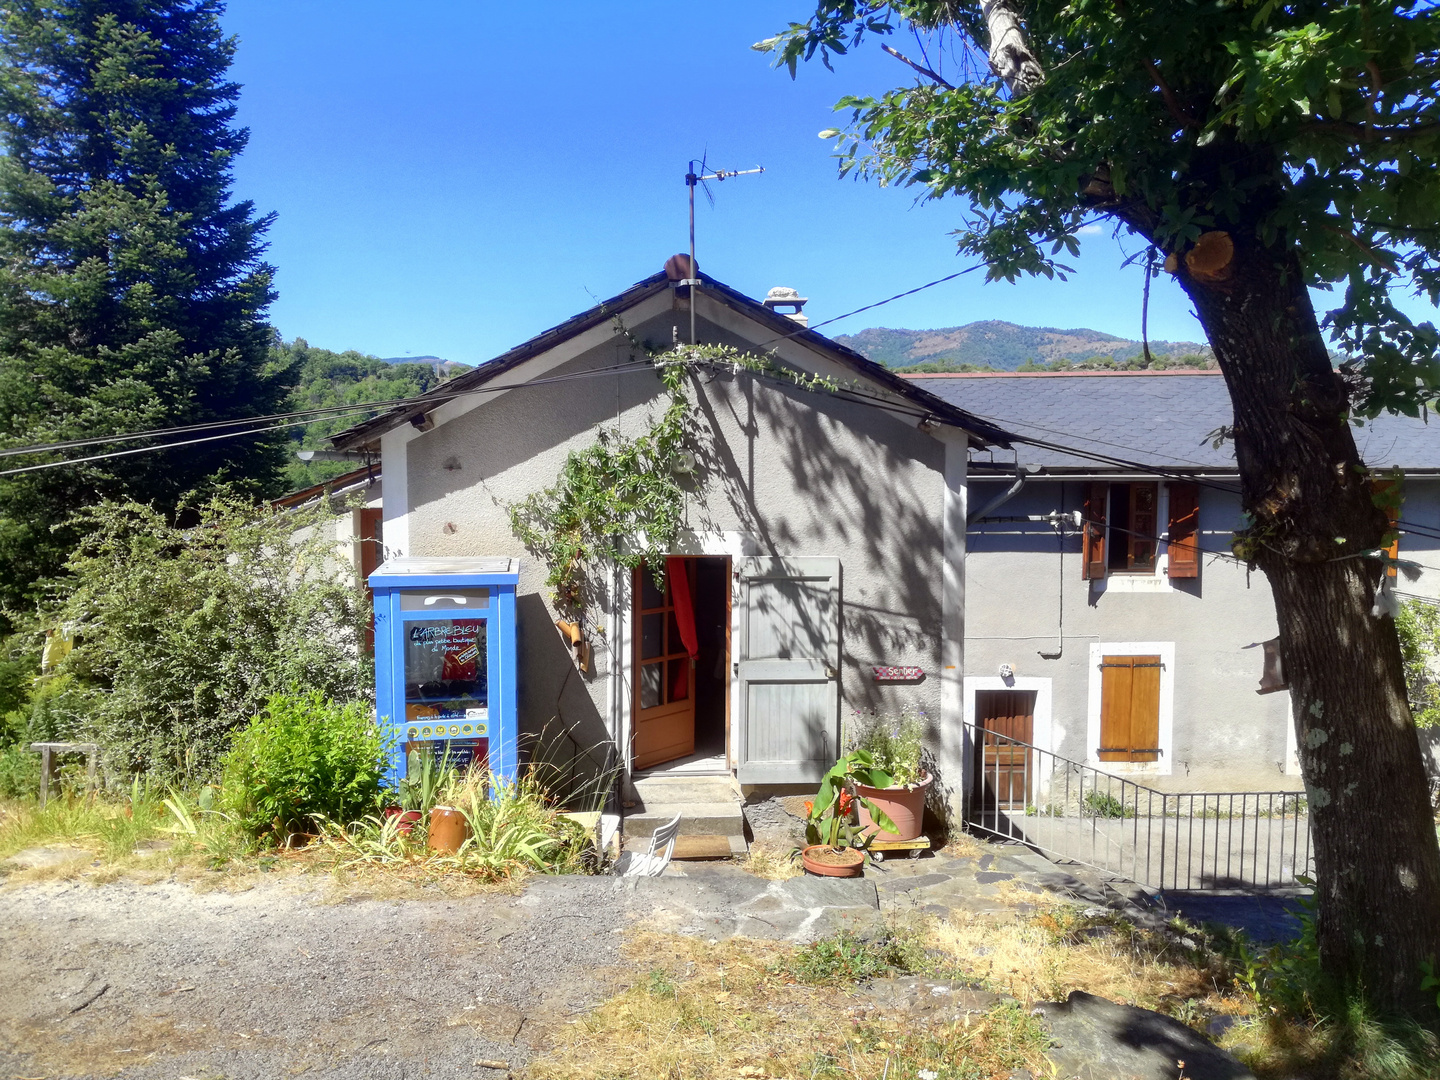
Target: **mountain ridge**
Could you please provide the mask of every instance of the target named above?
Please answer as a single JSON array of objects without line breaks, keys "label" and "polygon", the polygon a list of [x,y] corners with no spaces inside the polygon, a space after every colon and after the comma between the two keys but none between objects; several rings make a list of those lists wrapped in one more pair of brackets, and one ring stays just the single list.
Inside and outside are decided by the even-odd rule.
[{"label": "mountain ridge", "polygon": [[[1143,355],[1144,347],[1141,342],[1085,328],[1030,327],[1001,320],[981,320],[955,327],[916,330],[878,327],[864,330],[852,335],[836,335],[834,340],[889,368],[901,368],[924,364],[940,366],[972,365],[1013,371],[1027,362],[1046,364],[1062,360],[1077,362],[1107,357],[1122,365]],[[1199,342],[1150,340],[1151,356],[1168,361],[1184,358],[1210,359],[1209,347]]]}]

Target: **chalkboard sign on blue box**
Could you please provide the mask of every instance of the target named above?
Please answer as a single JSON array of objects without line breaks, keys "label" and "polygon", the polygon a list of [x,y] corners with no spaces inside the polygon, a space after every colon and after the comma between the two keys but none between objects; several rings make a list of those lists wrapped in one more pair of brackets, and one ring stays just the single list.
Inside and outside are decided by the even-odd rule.
[{"label": "chalkboard sign on blue box", "polygon": [[407,761],[421,761],[427,753],[457,766],[486,765],[497,778],[513,782],[518,768],[516,696],[515,593],[518,582],[518,560],[506,558],[400,558],[388,560],[368,577],[374,597],[377,717],[390,736],[390,763],[387,778],[393,786],[404,774]]}]

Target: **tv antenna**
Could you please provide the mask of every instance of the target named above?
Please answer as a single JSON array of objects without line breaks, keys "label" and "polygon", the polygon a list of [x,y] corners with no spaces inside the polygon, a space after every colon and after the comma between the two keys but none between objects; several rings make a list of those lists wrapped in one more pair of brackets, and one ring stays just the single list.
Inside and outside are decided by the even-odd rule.
[{"label": "tv antenna", "polygon": [[702,156],[697,171],[697,162],[691,158],[685,180],[689,195],[689,276],[677,284],[690,287],[690,344],[696,345],[696,313],[695,291],[700,285],[695,254],[695,191],[697,186],[702,189],[710,205],[714,206],[714,197],[706,181],[713,180],[719,182],[735,177],[762,173],[766,170],[760,166],[747,170],[726,170],[718,169],[707,173],[707,158]]}]

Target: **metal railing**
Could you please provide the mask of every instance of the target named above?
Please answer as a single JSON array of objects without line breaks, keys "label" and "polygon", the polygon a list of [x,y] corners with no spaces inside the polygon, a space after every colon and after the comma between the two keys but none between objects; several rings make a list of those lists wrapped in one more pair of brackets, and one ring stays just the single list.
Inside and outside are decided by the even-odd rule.
[{"label": "metal railing", "polygon": [[1313,874],[1308,810],[1304,794],[1293,791],[1205,792],[1163,792],[975,725],[966,724],[967,745],[975,761],[974,785],[964,808],[965,823],[990,835],[1022,843],[1058,859],[1074,861],[1157,890],[1188,891],[1261,891],[1298,887],[1297,877]]}]

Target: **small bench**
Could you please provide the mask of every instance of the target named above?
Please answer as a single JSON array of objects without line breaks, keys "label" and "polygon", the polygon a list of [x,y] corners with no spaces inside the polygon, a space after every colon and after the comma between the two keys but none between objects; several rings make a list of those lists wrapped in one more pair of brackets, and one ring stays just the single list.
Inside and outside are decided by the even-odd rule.
[{"label": "small bench", "polygon": [[98,744],[74,742],[39,742],[30,744],[29,751],[41,753],[40,807],[43,809],[47,803],[50,785],[54,774],[54,755],[58,753],[85,753],[87,758],[87,770],[88,782],[92,788],[95,784],[98,760]]}]

